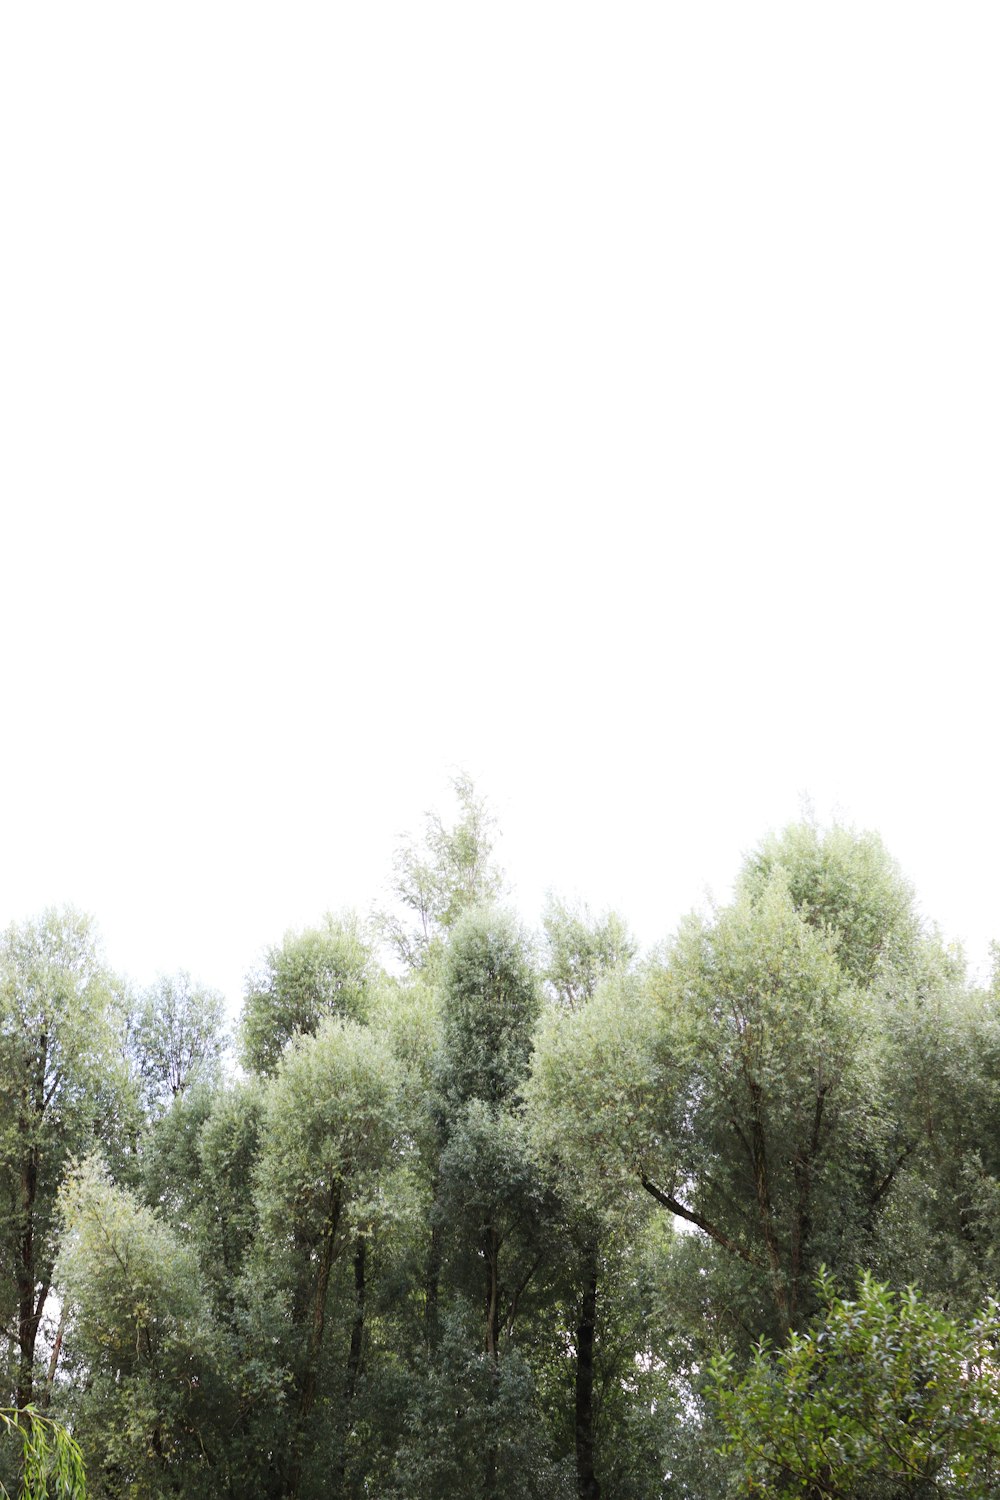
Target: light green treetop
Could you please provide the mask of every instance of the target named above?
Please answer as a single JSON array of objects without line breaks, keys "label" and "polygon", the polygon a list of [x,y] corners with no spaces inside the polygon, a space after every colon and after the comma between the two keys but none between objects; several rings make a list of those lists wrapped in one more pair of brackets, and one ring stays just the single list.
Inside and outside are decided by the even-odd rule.
[{"label": "light green treetop", "polygon": [[259,970],[248,980],[240,1027],[241,1060],[250,1071],[266,1075],[274,1072],[284,1048],[292,1036],[315,1033],[324,1018],[334,1016],[363,1020],[368,1012],[370,991],[378,973],[373,951],[361,923],[352,913],[340,917],[326,916],[318,927],[287,934],[282,943],[269,949]]},{"label": "light green treetop", "polygon": [[451,780],[458,807],[458,818],[448,825],[437,811],[426,813],[422,837],[408,836],[395,857],[392,894],[402,913],[383,914],[379,920],[390,948],[408,969],[417,970],[426,967],[461,914],[474,906],[493,903],[503,891],[503,875],[492,860],[497,826],[484,798],[477,793],[472,779],[462,772]]},{"label": "light green treetop", "polygon": [[592,997],[603,976],[616,969],[627,969],[635,958],[638,947],[623,918],[613,911],[594,917],[586,906],[572,907],[550,893],[547,899],[542,920],[545,943],[543,978],[550,992],[558,1002],[570,1008],[579,1006]]},{"label": "light green treetop", "polygon": [[151,1103],[167,1103],[196,1081],[216,1081],[225,1046],[224,1036],[225,1002],[221,993],[194,983],[186,971],[170,976],[162,976],[142,994],[134,1010],[131,1022],[130,1049],[144,1090]]}]

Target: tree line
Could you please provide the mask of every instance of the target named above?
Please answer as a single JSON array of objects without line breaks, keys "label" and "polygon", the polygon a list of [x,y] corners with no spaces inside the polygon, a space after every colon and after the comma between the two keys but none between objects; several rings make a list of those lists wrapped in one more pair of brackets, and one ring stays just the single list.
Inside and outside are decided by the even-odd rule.
[{"label": "tree line", "polygon": [[[376,917],[330,916],[270,947],[249,979],[231,1050],[222,998],[180,973],[137,993],[107,969],[91,920],[65,909],[10,927],[0,941],[0,1280],[7,1422],[22,1434],[73,1433],[93,1497],[229,1497],[233,1500],[490,1500],[714,1500],[752,1494],[884,1500],[1000,1495],[1000,1389],[994,1360],[1000,1231],[1000,963],[988,985],[971,982],[961,955],[918,918],[913,892],[876,835],[804,822],[765,839],[744,862],[731,902],[687,917],[670,939],[643,955],[621,916],[549,900],[539,934],[528,934],[505,904],[491,815],[469,780],[458,778],[456,817],[430,816],[395,858],[390,909]],[[0,1449],[0,1480],[16,1493],[20,1448]]]}]

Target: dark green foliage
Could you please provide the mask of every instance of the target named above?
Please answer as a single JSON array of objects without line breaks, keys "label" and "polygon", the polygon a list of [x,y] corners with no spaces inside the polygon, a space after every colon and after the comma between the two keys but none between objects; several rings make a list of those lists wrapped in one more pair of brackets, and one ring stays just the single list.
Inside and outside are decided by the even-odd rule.
[{"label": "dark green foliage", "polygon": [[101,1142],[116,1151],[130,1114],[131,1099],[121,1058],[124,1035],[124,1010],[119,989],[104,966],[90,919],[68,908],[46,912],[34,921],[10,927],[0,938],[0,1304],[9,1353],[8,1385],[12,1402],[22,1408],[34,1400],[39,1329],[52,1291],[53,1266],[58,1249],[57,1194],[70,1160]]},{"label": "dark green foliage", "polygon": [[164,1496],[198,1486],[220,1439],[216,1426],[227,1403],[220,1365],[220,1346],[202,1282],[196,1248],[126,1190],[113,1186],[97,1159],[91,1158],[68,1179],[61,1194],[64,1235],[59,1268],[65,1301],[66,1340],[75,1362],[87,1351],[86,1378],[73,1403],[94,1496]]},{"label": "dark green foliage", "polygon": [[511,1102],[527,1071],[534,1029],[541,1007],[539,988],[526,939],[509,915],[493,908],[473,908],[457,921],[443,962],[442,975],[444,1038],[441,1084],[449,1107],[460,1107],[473,1098],[495,1105]]},{"label": "dark green foliage", "polygon": [[912,1287],[897,1295],[865,1275],[854,1299],[839,1298],[829,1277],[820,1278],[821,1315],[809,1331],[792,1337],[780,1352],[761,1346],[744,1378],[734,1385],[732,1359],[723,1355],[714,1362],[712,1395],[727,1433],[727,1449],[742,1461],[744,1493],[836,1500],[848,1494],[856,1500],[922,1500],[948,1495],[987,1500],[1000,1488],[1000,1375],[994,1362],[1000,1328],[997,1305],[988,1305],[971,1321],[960,1324],[924,1301]]},{"label": "dark green foliage", "polygon": [[552,1457],[529,1366],[516,1350],[498,1363],[474,1348],[474,1320],[459,1306],[448,1320],[437,1354],[418,1365],[404,1433],[393,1468],[392,1500],[481,1500],[492,1496],[525,1500],[573,1500],[572,1464]]}]

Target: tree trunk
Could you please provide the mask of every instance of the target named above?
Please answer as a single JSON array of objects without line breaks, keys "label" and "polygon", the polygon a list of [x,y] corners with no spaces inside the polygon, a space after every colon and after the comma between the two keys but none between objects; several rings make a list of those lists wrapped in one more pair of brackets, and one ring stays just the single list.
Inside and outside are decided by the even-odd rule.
[{"label": "tree trunk", "polygon": [[499,1354],[500,1299],[499,1276],[499,1236],[494,1226],[488,1226],[484,1236],[484,1249],[486,1265],[486,1352],[494,1361],[498,1360]]},{"label": "tree trunk", "polygon": [[49,1406],[51,1401],[51,1396],[63,1342],[65,1321],[65,1304],[61,1310],[48,1368],[44,1392],[41,1399],[41,1408],[44,1412]]},{"label": "tree trunk", "polygon": [[351,1411],[355,1397],[361,1366],[365,1326],[366,1264],[367,1241],[364,1235],[359,1233],[356,1242],[354,1259],[355,1311],[347,1368],[342,1439],[339,1453],[334,1469],[337,1482],[335,1493],[339,1495],[342,1490],[347,1460],[347,1440],[352,1430],[352,1418]]},{"label": "tree trunk", "polygon": [[320,1245],[319,1263],[313,1289],[311,1314],[304,1367],[299,1387],[299,1397],[291,1451],[286,1492],[290,1500],[298,1495],[301,1484],[303,1451],[308,1420],[315,1402],[318,1386],[318,1376],[325,1324],[326,1304],[340,1213],[340,1185],[338,1181],[330,1186],[328,1210]]},{"label": "tree trunk", "polygon": [[[500,1237],[495,1226],[491,1225],[485,1231],[483,1244],[486,1266],[485,1302],[486,1306],[486,1328],[485,1345],[487,1355],[491,1362],[488,1402],[491,1407],[497,1399],[499,1380],[499,1337],[500,1315],[499,1260]],[[499,1452],[495,1443],[489,1442],[485,1449],[484,1500],[493,1500],[498,1493]]]},{"label": "tree trunk", "polygon": [[432,1212],[435,1216],[432,1220],[426,1274],[425,1299],[425,1328],[428,1345],[432,1348],[436,1346],[438,1329],[437,1314],[443,1243],[443,1229],[436,1217],[436,1192]]},{"label": "tree trunk", "polygon": [[23,1161],[21,1175],[21,1213],[22,1225],[18,1243],[17,1287],[18,1293],[18,1348],[19,1352],[16,1403],[20,1410],[32,1403],[33,1395],[35,1352],[38,1328],[46,1293],[36,1299],[36,1274],[34,1236],[34,1211],[37,1192],[37,1151],[30,1148]]},{"label": "tree trunk", "polygon": [[575,1420],[576,1466],[578,1500],[600,1500],[601,1490],[594,1471],[593,1396],[594,1376],[594,1355],[598,1277],[598,1256],[596,1242],[590,1242],[584,1256],[584,1281],[576,1343]]},{"label": "tree trunk", "polygon": [[346,1399],[350,1404],[356,1394],[357,1380],[360,1372],[365,1326],[366,1269],[367,1240],[364,1234],[359,1234],[356,1241],[354,1262],[355,1298],[355,1313],[347,1368]]}]

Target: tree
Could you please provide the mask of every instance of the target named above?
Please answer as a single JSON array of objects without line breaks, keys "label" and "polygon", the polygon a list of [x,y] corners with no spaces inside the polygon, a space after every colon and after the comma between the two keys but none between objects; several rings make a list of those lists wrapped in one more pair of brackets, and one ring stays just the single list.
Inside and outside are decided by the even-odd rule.
[{"label": "tree", "polygon": [[457,921],[443,963],[441,980],[443,997],[443,1050],[440,1078],[447,1107],[456,1109],[474,1099],[500,1106],[510,1104],[527,1074],[535,1024],[542,1005],[527,939],[510,916],[495,908],[470,909]]},{"label": "tree", "polygon": [[257,1185],[260,1234],[257,1243],[257,1273],[263,1287],[269,1283],[274,1309],[272,1327],[283,1327],[294,1396],[285,1491],[290,1497],[300,1493],[312,1416],[317,1399],[332,1275],[345,1243],[355,1245],[379,1214],[380,1183],[390,1170],[396,1133],[399,1086],[397,1063],[384,1038],[348,1018],[327,1017],[314,1036],[298,1035],[286,1050],[265,1096]]},{"label": "tree", "polygon": [[574,1491],[570,1463],[553,1458],[549,1437],[539,1413],[535,1383],[525,1355],[515,1346],[498,1362],[476,1345],[468,1309],[455,1307],[445,1319],[438,1355],[419,1364],[410,1388],[406,1428],[396,1448],[392,1467],[391,1500],[480,1500],[493,1492],[508,1500],[569,1500]]},{"label": "tree", "polygon": [[736,1299],[743,1324],[781,1337],[810,1313],[811,1284],[820,1262],[847,1268],[871,1251],[880,1215],[912,1145],[892,1109],[886,1070],[889,984],[916,962],[918,947],[910,893],[890,860],[869,837],[794,828],[750,858],[731,906],[685,921],[677,937],[619,999],[583,1007],[581,1025],[544,1032],[540,1051],[549,1053],[547,1095],[559,1108],[571,1154],[591,1153],[605,1176],[627,1169],[655,1202],[705,1235],[701,1272],[722,1305]]},{"label": "tree", "polygon": [[896,971],[910,963],[918,943],[920,930],[914,907],[914,892],[876,833],[860,832],[838,824],[823,832],[813,820],[805,820],[767,837],[745,862],[739,883],[740,892],[758,898],[780,870],[792,901],[803,920],[832,937],[839,967],[854,981],[866,986],[881,973]]},{"label": "tree", "polygon": [[620,968],[627,969],[635,958],[638,947],[624,920],[616,912],[607,912],[595,918],[586,906],[573,908],[549,893],[543,915],[543,928],[545,939],[545,955],[543,978],[552,996],[561,1004],[572,1009],[591,999],[599,983],[608,973]]},{"label": "tree", "polygon": [[194,984],[189,974],[182,971],[173,976],[163,976],[140,996],[131,1021],[129,1051],[134,1060],[143,1089],[151,1103],[160,1105],[174,1098],[196,1081],[216,1081],[224,1049],[223,1030],[226,1002],[219,992]]},{"label": "tree", "polygon": [[[542,1158],[552,1172],[562,1206],[562,1221],[577,1262],[578,1298],[573,1330],[575,1359],[574,1416],[578,1500],[601,1500],[595,1460],[595,1360],[598,1324],[598,1299],[602,1265],[602,1241],[609,1240],[608,1198],[590,1194],[574,1173],[566,1130],[567,1121],[558,1108],[554,1060],[559,1019],[552,1015],[537,1040],[543,1051],[537,1059],[529,1089],[531,1130]],[[586,907],[574,909],[550,895],[543,916],[547,956],[543,972],[550,994],[566,1011],[577,1012],[592,1005],[599,986],[614,976],[624,977],[635,959],[637,946],[622,918],[611,911],[595,919]],[[629,1200],[627,1193],[614,1204],[620,1224]],[[623,986],[615,992],[624,1000]],[[572,1021],[563,1030],[572,1030]]]},{"label": "tree", "polygon": [[70,1398],[88,1457],[88,1467],[101,1495],[149,1498],[198,1491],[199,1477],[217,1459],[219,1386],[215,1330],[195,1250],[130,1192],[113,1184],[101,1160],[91,1155],[66,1180],[59,1200],[64,1232],[57,1270],[66,1309],[68,1361],[77,1374],[77,1389]]},{"label": "tree", "polygon": [[743,1380],[735,1381],[732,1357],[717,1357],[712,1369],[712,1397],[727,1431],[727,1448],[741,1463],[743,1493],[806,1497],[810,1500],[870,1500],[887,1495],[905,1500],[954,1495],[979,1500],[995,1497],[1000,1479],[1000,1373],[994,1359],[1000,1325],[997,1304],[989,1304],[969,1322],[957,1322],[928,1304],[912,1287],[898,1294],[865,1275],[853,1300],[837,1296],[832,1278],[821,1276],[818,1287],[823,1312],[808,1332],[793,1334],[780,1352],[762,1344]]},{"label": "tree", "polygon": [[886,1073],[887,989],[917,961],[918,935],[910,891],[877,840],[836,828],[824,836],[808,825],[792,827],[748,861],[733,904],[706,920],[692,917],[683,927],[653,983],[663,1019],[664,1066],[684,1038],[689,1065],[682,1119],[640,1170],[645,1189],[670,1211],[701,1229],[722,1250],[741,1261],[768,1304],[772,1331],[783,1335],[810,1311],[812,1281],[820,1262],[847,1268],[869,1253],[879,1217],[912,1144],[893,1112]]},{"label": "tree", "polygon": [[484,798],[477,794],[471,777],[463,773],[454,777],[451,784],[457,801],[459,816],[449,827],[437,812],[426,813],[422,838],[407,837],[395,857],[392,894],[403,913],[383,914],[380,919],[383,932],[392,951],[411,972],[426,966],[462,913],[478,905],[487,905],[496,900],[503,888],[503,876],[492,861],[496,824]]},{"label": "tree", "polygon": [[[628,1387],[638,1349],[626,1341],[625,1369],[621,1367],[620,1324],[603,1349],[600,1330],[614,1325],[615,1310],[628,1300],[623,1294],[629,1260],[637,1259],[636,1244],[648,1213],[637,1181],[637,1168],[654,1132],[653,1100],[657,1081],[653,1056],[654,1017],[636,978],[617,966],[573,1007],[553,1006],[542,1016],[525,1093],[529,1138],[559,1204],[560,1258],[567,1271],[570,1325],[560,1337],[574,1352],[574,1440],[578,1500],[601,1500],[600,1472],[610,1469],[612,1450],[621,1444],[621,1430],[606,1422],[603,1453],[598,1452],[597,1432],[601,1395],[597,1372],[603,1372],[602,1389]],[[643,1334],[644,1354],[651,1360],[650,1333]]]},{"label": "tree", "polygon": [[[442,1103],[442,1150],[438,1180],[439,1213],[442,1199],[475,1197],[476,1163],[484,1167],[484,1131],[498,1142],[509,1138],[501,1118],[514,1107],[518,1089],[526,1077],[540,997],[525,938],[510,917],[495,909],[475,908],[463,914],[456,924],[442,967],[443,1033],[438,1082]],[[476,1230],[476,1253],[485,1263],[486,1347],[495,1358],[498,1346],[501,1311],[499,1259],[503,1236],[495,1218],[485,1212]],[[449,1175],[464,1179],[461,1188],[442,1179]],[[488,1170],[491,1177],[498,1168],[495,1159]],[[440,1251],[440,1243],[432,1248],[432,1257]]]},{"label": "tree", "polygon": [[[501,1343],[509,1344],[524,1295],[542,1259],[546,1216],[544,1186],[527,1153],[517,1094],[527,1074],[533,1032],[541,1001],[528,941],[511,917],[496,908],[470,908],[458,918],[440,963],[442,1033],[436,1076],[437,1161],[433,1182],[432,1228],[426,1279],[427,1329],[433,1351],[440,1331],[467,1299],[481,1308],[482,1348],[497,1373],[490,1401],[499,1393]],[[483,1453],[483,1493],[496,1494],[501,1472],[498,1437]],[[438,1303],[443,1271],[453,1296],[442,1322]]]},{"label": "tree", "polygon": [[110,1131],[126,1093],[121,1058],[122,1013],[112,980],[100,956],[91,922],[79,912],[49,910],[35,920],[9,927],[0,940],[0,1259],[5,1315],[16,1323],[16,1405],[23,1409],[33,1401],[38,1331],[49,1297],[58,1242],[56,1196],[69,1157],[86,1152],[97,1137]]},{"label": "tree", "polygon": [[917,962],[891,991],[889,1066],[892,1107],[912,1147],[890,1203],[875,1261],[880,1275],[913,1281],[947,1301],[950,1309],[970,1311],[997,1289],[1000,1272],[1000,1132],[996,1105],[1000,1097],[1000,993],[970,985],[962,956],[931,938],[922,944]]},{"label": "tree", "polygon": [[372,949],[357,918],[351,914],[339,917],[327,915],[318,927],[286,934],[282,943],[269,949],[261,967],[248,981],[240,1028],[241,1058],[247,1070],[266,1075],[274,1074],[285,1045],[296,1035],[314,1035],[325,1017],[344,1017],[362,1021],[367,1013],[376,970]]}]

